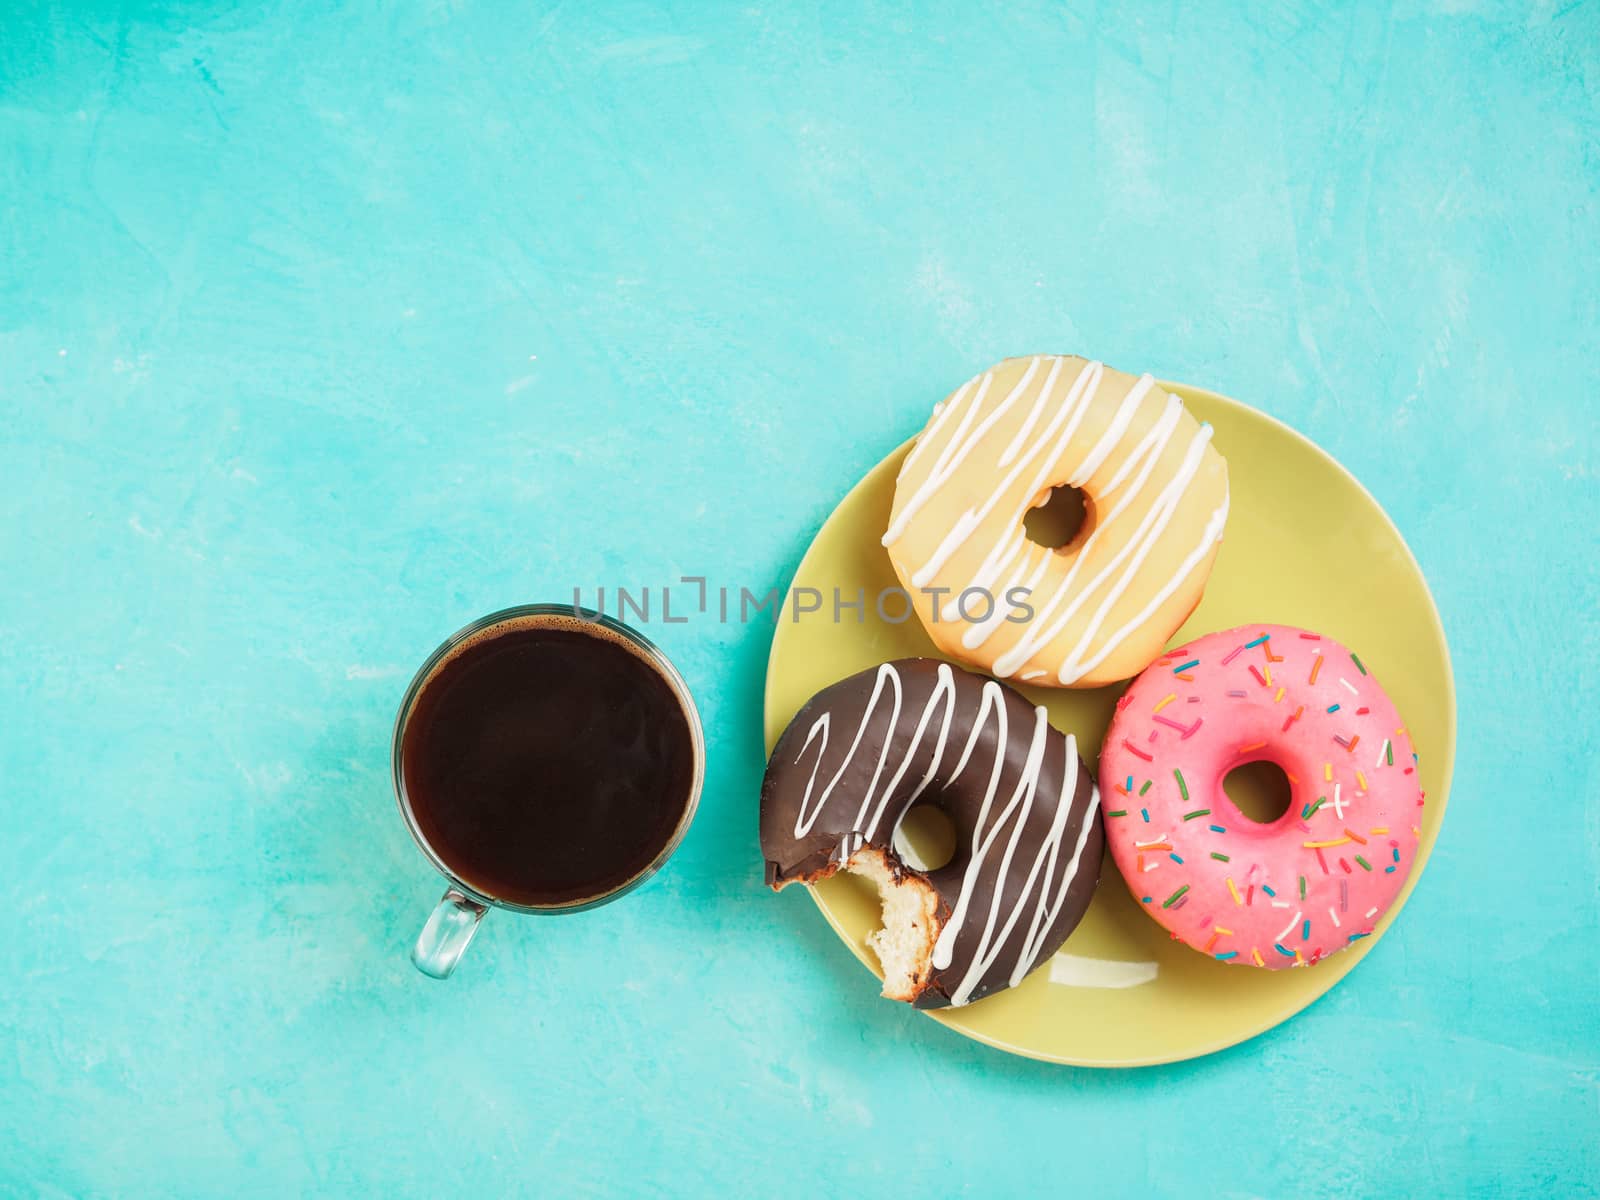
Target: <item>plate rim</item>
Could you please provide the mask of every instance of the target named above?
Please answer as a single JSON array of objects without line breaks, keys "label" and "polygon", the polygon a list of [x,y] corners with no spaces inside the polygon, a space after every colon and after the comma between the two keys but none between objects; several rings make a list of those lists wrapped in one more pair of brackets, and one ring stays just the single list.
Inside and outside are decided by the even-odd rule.
[{"label": "plate rim", "polygon": [[[1313,439],[1276,416],[1211,389],[1158,378],[1157,385],[1186,399],[1198,397],[1271,424],[1321,458],[1367,499],[1401,547],[1421,586],[1444,666],[1446,727],[1434,839],[1423,846],[1395,902],[1380,920],[1374,935],[1340,954],[1353,956],[1337,979],[1299,1005],[1238,1036],[1231,1036],[1182,1053],[1100,1059],[1072,1057],[1041,1051],[953,1023],[949,1016],[961,1010],[916,1010],[957,1035],[1018,1057],[1061,1065],[1106,1069],[1134,1068],[1170,1064],[1202,1058],[1248,1042],[1309,1009],[1351,974],[1384,936],[1417,887],[1442,831],[1450,795],[1458,733],[1458,709],[1454,669],[1444,622],[1427,577],[1405,537],[1384,506],[1350,469]],[[877,459],[837,501],[813,534],[790,579],[780,613],[790,605],[794,586],[815,553],[822,531],[885,463],[908,451],[921,431]],[[773,665],[784,626],[779,620],[769,646],[763,684],[762,724],[766,757],[770,757],[772,746]],[[852,934],[843,929],[813,886],[804,889],[846,948],[876,975],[877,971]]]}]

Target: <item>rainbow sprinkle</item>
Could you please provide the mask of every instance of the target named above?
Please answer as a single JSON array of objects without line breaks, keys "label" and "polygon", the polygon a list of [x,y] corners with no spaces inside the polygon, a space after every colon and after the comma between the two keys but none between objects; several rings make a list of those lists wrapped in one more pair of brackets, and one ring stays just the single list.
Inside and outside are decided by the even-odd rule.
[{"label": "rainbow sprinkle", "polygon": [[[1273,867],[1271,876],[1253,855],[1232,853],[1228,824],[1215,822],[1207,800],[1215,788],[1209,776],[1192,790],[1185,773],[1198,769],[1192,760],[1186,767],[1170,767],[1177,792],[1158,793],[1155,807],[1172,833],[1159,835],[1157,841],[1139,847],[1138,871],[1154,871],[1166,860],[1177,867],[1163,897],[1145,897],[1142,902],[1174,913],[1199,896],[1202,921],[1183,920],[1182,928],[1194,931],[1194,945],[1221,961],[1250,961],[1266,967],[1273,951],[1292,961],[1291,966],[1314,964],[1340,945],[1340,935],[1352,942],[1373,932],[1372,914],[1363,922],[1351,916],[1349,882],[1356,870],[1371,873],[1396,873],[1404,863],[1398,841],[1387,839],[1388,862],[1382,856],[1388,825],[1373,823],[1386,818],[1387,792],[1380,787],[1375,809],[1364,768],[1351,761],[1340,776],[1330,760],[1323,763],[1324,793],[1304,801],[1284,823],[1302,830],[1300,847],[1313,853],[1324,878],[1339,883],[1339,896],[1335,902],[1327,885],[1322,885],[1317,908],[1310,899],[1313,866],[1303,859]],[[1120,744],[1157,774],[1165,767],[1158,745],[1169,752],[1174,743],[1160,731],[1163,725],[1186,741],[1200,731],[1208,718],[1199,717],[1176,720],[1189,704],[1201,704],[1220,695],[1239,700],[1252,699],[1247,685],[1220,690],[1223,683],[1243,682],[1246,675],[1268,694],[1254,702],[1259,709],[1282,703],[1284,715],[1279,718],[1280,734],[1286,734],[1299,722],[1306,723],[1317,740],[1327,737],[1352,757],[1363,739],[1363,721],[1374,724],[1373,711],[1382,711],[1382,697],[1364,702],[1355,682],[1337,673],[1320,695],[1323,700],[1335,685],[1352,696],[1352,700],[1295,704],[1296,699],[1309,699],[1305,689],[1317,686],[1327,657],[1318,634],[1301,634],[1302,642],[1284,641],[1288,634],[1276,635],[1284,654],[1275,653],[1272,643],[1276,636],[1258,628],[1258,634],[1228,648],[1210,642],[1166,652],[1160,660],[1176,678],[1192,683],[1205,663],[1218,690],[1202,685],[1182,693],[1147,690],[1159,698],[1150,708],[1141,702],[1136,722]],[[1262,894],[1262,909],[1289,909],[1293,917],[1274,940],[1261,939],[1261,944],[1215,952],[1219,939],[1235,935],[1211,921],[1216,909],[1206,892],[1215,888],[1216,875],[1206,872],[1197,879],[1187,869],[1189,859],[1197,859],[1196,872],[1207,859],[1230,866],[1239,860],[1241,874],[1222,877],[1235,907],[1252,908],[1257,890]],[[1259,726],[1264,739],[1233,747],[1234,762],[1256,761],[1269,746],[1282,746],[1286,740],[1266,733],[1267,725]],[[1376,728],[1372,732],[1382,743],[1369,770],[1395,766],[1398,732],[1387,738]],[[1145,797],[1154,785],[1153,777],[1138,781],[1136,773],[1127,775],[1115,790],[1128,797]],[[1204,847],[1185,840],[1182,830],[1196,820],[1217,837]],[[1317,911],[1325,911],[1334,933],[1325,924],[1315,947],[1311,942]],[[1402,745],[1399,755],[1406,774],[1412,776],[1415,755]],[[1357,655],[1338,647],[1339,653],[1348,653],[1358,679],[1370,674]],[[1317,785],[1289,777],[1295,792],[1310,791]],[[1309,668],[1303,684],[1287,682],[1296,670]],[[1107,818],[1127,818],[1131,807],[1106,812]],[[1306,641],[1313,643],[1297,657],[1287,650]],[[1145,825],[1152,824],[1152,809],[1137,809]],[[1262,658],[1242,659],[1246,651],[1261,648]],[[1278,663],[1283,679],[1274,680],[1271,668]],[[1211,742],[1216,742],[1217,724],[1212,721]],[[1323,811],[1334,814],[1310,825]],[[1173,938],[1187,941],[1187,936],[1168,930]],[[1218,663],[1239,674],[1221,673]],[[1213,747],[1227,755],[1227,744]],[[1280,879],[1276,887],[1267,882],[1270,877]],[[1332,852],[1349,845],[1343,856]],[[1342,714],[1344,719],[1337,723],[1328,719]],[[1340,925],[1355,926],[1348,934]],[[1292,900],[1297,896],[1300,902],[1298,912]],[[1298,697],[1289,695],[1292,689],[1303,693]],[[1289,913],[1270,917],[1282,921]],[[1185,707],[1169,712],[1174,703]],[[1290,949],[1295,942],[1304,949]]]}]

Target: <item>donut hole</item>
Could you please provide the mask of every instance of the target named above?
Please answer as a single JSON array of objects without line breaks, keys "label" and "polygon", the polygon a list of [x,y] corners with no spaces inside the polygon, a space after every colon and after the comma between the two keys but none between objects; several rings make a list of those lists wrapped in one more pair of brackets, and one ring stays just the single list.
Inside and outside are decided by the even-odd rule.
[{"label": "donut hole", "polygon": [[1289,809],[1292,799],[1291,785],[1284,770],[1272,761],[1260,760],[1242,764],[1229,771],[1222,781],[1224,791],[1243,817],[1255,823],[1270,824],[1281,818]]},{"label": "donut hole", "polygon": [[1065,485],[1051,488],[1039,502],[1026,513],[1023,521],[1024,533],[1031,541],[1048,549],[1067,550],[1085,537],[1092,526],[1092,501],[1081,489]]},{"label": "donut hole", "polygon": [[957,841],[955,828],[947,814],[934,804],[920,804],[907,811],[893,834],[893,849],[906,865],[916,870],[926,872],[936,870],[947,865],[954,856]]}]

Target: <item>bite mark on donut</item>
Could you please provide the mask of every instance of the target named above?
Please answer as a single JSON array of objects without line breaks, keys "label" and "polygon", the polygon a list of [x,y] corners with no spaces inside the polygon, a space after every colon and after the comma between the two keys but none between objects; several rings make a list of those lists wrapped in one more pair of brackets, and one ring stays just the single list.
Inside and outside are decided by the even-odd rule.
[{"label": "bite mark on donut", "polygon": [[[883,997],[912,1003],[928,989],[934,948],[950,912],[935,888],[921,872],[904,864],[892,850],[865,844],[842,865],[846,872],[868,880],[877,886],[881,908],[879,927],[864,939],[878,960],[884,976]],[[778,892],[792,884],[814,885],[831,877],[842,868],[835,855],[812,869],[805,863],[784,874],[777,863],[768,862],[768,885]]]},{"label": "bite mark on donut", "polygon": [[[882,969],[884,996],[926,1008],[964,1004],[1002,990],[1055,952],[1081,918],[1099,871],[1103,833],[1096,790],[1072,737],[1051,729],[1047,713],[1004,684],[932,659],[902,659],[872,667],[819,692],[795,717],[773,749],[762,788],[760,839],[768,888],[820,883],[842,869],[874,882],[882,913],[867,942]],[[1074,819],[1078,824],[1078,847],[1069,861],[1059,853]],[[928,819],[937,811],[946,818],[948,839]],[[970,758],[982,754],[981,767],[966,769]]]},{"label": "bite mark on donut", "polygon": [[881,927],[866,937],[866,943],[878,958],[884,977],[882,996],[912,1003],[926,989],[932,967],[932,956],[942,924],[940,895],[920,873],[903,866],[892,853],[867,845],[855,853],[844,866],[846,871],[876,883],[881,905]]}]

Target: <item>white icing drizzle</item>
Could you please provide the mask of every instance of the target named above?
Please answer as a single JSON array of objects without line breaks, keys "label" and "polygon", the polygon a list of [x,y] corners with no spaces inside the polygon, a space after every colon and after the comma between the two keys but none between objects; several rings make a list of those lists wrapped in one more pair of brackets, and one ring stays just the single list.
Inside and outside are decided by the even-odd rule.
[{"label": "white icing drizzle", "polygon": [[903,463],[897,477],[903,476],[905,472],[933,442],[942,426],[962,403],[979,377],[975,377],[968,381],[949,399],[936,405],[933,418],[923,433],[919,436]]},{"label": "white icing drizzle", "polygon": [[[1226,496],[1207,522],[1198,548],[1189,553],[1136,618],[1102,638],[1102,628],[1156,551],[1204,463],[1212,430],[1203,424],[1190,441],[1176,474],[1166,481],[1126,541],[1080,585],[1078,576],[1109,528],[1139,500],[1181,422],[1184,408],[1178,397],[1168,394],[1159,417],[1123,458],[1095,498],[1102,507],[1114,499],[1076,553],[1063,578],[1035,611],[1015,646],[997,658],[993,670],[1002,678],[1011,676],[1062,633],[1086,605],[1095,602],[1079,638],[1058,669],[1060,683],[1076,683],[1102,663],[1180,587],[1220,538],[1228,509]],[[1098,362],[1084,362],[1064,400],[1051,411],[1055,385],[1066,359],[1050,358],[1051,367],[1020,426],[996,461],[1001,479],[980,503],[959,513],[930,556],[909,575],[912,586],[925,589],[989,520],[1008,494],[1017,507],[997,524],[1004,531],[982,558],[968,586],[989,592],[993,607],[982,620],[968,621],[961,640],[967,650],[977,650],[1006,625],[1018,608],[1005,599],[1016,587],[1035,597],[1053,562],[1050,552],[1029,554],[1021,519],[1058,474],[1061,459],[1096,400],[1106,369]],[[883,539],[886,547],[902,537],[914,516],[950,478],[994,425],[1028,391],[1045,360],[1035,356],[995,411],[975,422],[985,388],[980,391],[924,482],[908,499]],[[1141,375],[1120,400],[1092,446],[1065,476],[1066,485],[1080,488],[1100,470],[1121,445],[1140,410],[1157,386],[1153,376]],[[929,441],[970,387],[970,383],[941,411],[923,438]],[[959,588],[940,610],[945,621],[961,621]],[[1043,453],[1043,461],[1024,489],[1015,487]]]},{"label": "white icing drizzle", "polygon": [[[1021,537],[1021,521],[1028,508],[1044,488],[1053,467],[1065,449],[1067,438],[1063,438],[1023,499],[1022,505],[1013,513],[1008,528],[1017,528]],[[1097,526],[1074,559],[1065,581],[1058,589],[1054,598],[1059,599],[1067,590],[1090,546],[1096,543],[1098,532],[1113,521],[1138,493],[1137,488],[1122,499]],[[1157,431],[1165,429],[1169,437],[1181,413],[1181,403],[1169,396],[1170,402],[1156,428],[1145,435],[1136,446],[1130,460],[1147,451],[1159,438],[1162,449],[1166,440]],[[1088,363],[1079,379],[1090,384],[1083,398],[1083,408],[1086,412],[1094,400],[1104,371],[1100,363]],[[988,553],[975,573],[973,586],[990,587],[1001,570],[995,560],[997,547]],[[1126,396],[1111,424],[1125,427],[1131,421],[1135,406],[1129,406]],[[1102,499],[1107,498],[1120,484],[1129,465],[1126,461],[1103,491]],[[1068,486],[1078,486],[1092,474],[1081,467],[1069,475]],[[982,636],[967,645],[973,649],[982,644],[996,626],[991,626]],[[943,614],[947,620],[954,620],[959,614],[949,607]],[[1098,443],[1090,452],[1091,458],[1102,453]],[[1049,564],[1050,555],[1040,555],[1041,564]],[[1140,477],[1140,486],[1148,472],[1148,468]],[[1136,384],[1130,395],[1140,390]],[[1153,457],[1148,466],[1153,466]]]},{"label": "white icing drizzle", "polygon": [[981,378],[977,395],[933,465],[926,480],[907,500],[905,505],[884,536],[883,543],[886,547],[900,536],[918,511],[947,480],[970,447],[963,447],[963,436],[974,416],[980,411],[983,399],[992,381],[992,372],[986,372]]},{"label": "white icing drizzle", "polygon": [[1100,439],[1068,479],[1068,486],[1080,487],[1092,477],[1122,438],[1142,402],[1154,385],[1154,377],[1146,373],[1138,379],[1120,403],[1110,423]]},{"label": "white icing drizzle", "polygon": [[829,731],[831,723],[831,713],[825,711],[812,725],[802,746],[795,759],[797,764],[811,743],[820,733],[821,739],[808,782],[805,795],[799,807],[793,836],[802,837],[807,836],[838,777],[838,775],[828,786],[809,819],[806,814],[806,803],[810,798],[815,786],[816,776],[827,748]]},{"label": "white icing drizzle", "polygon": [[[956,902],[933,950],[933,965],[940,970],[950,967],[957,940],[972,920],[971,907],[978,883],[992,864],[996,847],[1001,848],[990,901],[969,967],[950,995],[952,1005],[964,1005],[998,958],[1024,912],[1029,920],[1009,976],[1011,986],[1021,981],[1039,955],[1076,876],[1099,803],[1098,789],[1091,786],[1089,801],[1082,814],[1076,843],[1063,872],[1057,870],[1076,795],[1079,761],[1075,738],[1066,734],[1061,797],[1049,831],[1029,865],[1019,897],[1002,922],[1000,909],[1004,890],[999,883],[1010,872],[1038,792],[1050,729],[1045,708],[1036,708],[1028,754],[1015,786],[992,821],[1004,768],[1009,737],[1007,705],[1001,685],[989,679],[983,683],[975,720],[946,784],[959,778],[982,746],[992,749],[984,794],[972,834],[972,851]],[[831,734],[831,712],[822,712],[812,724],[794,761],[798,764],[816,742],[816,755],[797,814],[793,835],[807,837],[858,752],[875,717],[888,717],[879,757],[849,832],[842,837],[834,856],[842,864],[865,843],[874,842],[886,810],[938,717],[936,739],[926,769],[899,812],[902,817],[932,781],[945,757],[956,709],[955,679],[950,665],[940,663],[934,687],[887,783],[879,791],[904,701],[903,684],[893,662],[879,666],[873,688],[846,754],[820,793],[815,787]],[[984,737],[992,719],[992,736]]]},{"label": "white icing drizzle", "polygon": [[[1074,591],[1073,584],[1092,550],[1138,497],[1178,424],[1183,409],[1176,397],[1170,397],[1161,417],[1138,443],[1102,493],[1102,500],[1117,492],[1130,473],[1135,471],[1130,488],[1121,494],[1108,513],[1099,520],[1052,596],[1035,614],[1016,645],[1009,652],[998,657],[994,665],[995,674],[1005,677],[1015,672],[1044,645],[1054,638],[1091,595],[1100,577],[1093,580],[1080,591]],[[1053,625],[1045,625],[1063,602],[1067,605]],[[1101,576],[1114,569],[1120,558],[1120,554],[1102,569]]]},{"label": "white icing drizzle", "polygon": [[[1061,407],[1025,456],[1005,475],[977,510],[968,509],[958,519],[955,527],[927,562],[912,575],[913,585],[924,588],[995,507],[1028,465],[1035,459],[1053,434],[1060,433],[1054,451],[1043,465],[1020,507],[1004,525],[1008,531],[1015,528],[1035,495],[1042,489],[1055,461],[1070,440],[1088,409],[1102,369],[1099,363],[1089,363],[1080,372]],[[1043,410],[1046,406],[1065,360],[1057,359],[1035,402],[1035,410]]]},{"label": "white icing drizzle", "polygon": [[[1024,423],[1002,453],[997,464],[1003,468],[1009,465],[1033,428],[1042,410],[1042,406],[1036,403],[1029,411]],[[1036,356],[1014,391],[1008,398],[1008,403],[1016,398],[1032,379],[1037,370],[1039,360]],[[1046,391],[1051,386],[1060,369],[1060,357],[1052,358],[1054,365],[1046,386]]]},{"label": "white icing drizzle", "polygon": [[[943,756],[955,709],[955,690],[953,672],[947,664],[939,664],[938,680],[925,708],[899,769],[890,780],[884,791],[879,807],[871,822],[866,828],[866,837],[870,840],[874,837],[889,800],[914,759],[914,755],[941,695],[945,701],[945,709],[933,755],[922,777],[906,802],[905,811],[909,810],[931,782]],[[892,719],[889,728],[894,729]]]},{"label": "white icing drizzle", "polygon": [[[1032,897],[1033,913],[1008,981],[1014,987],[1027,974],[1061,908],[1076,874],[1099,801],[1098,789],[1093,787],[1071,860],[1059,878],[1054,874],[1071,806],[1070,801],[1059,806],[1047,836],[1027,873],[1020,898],[997,931],[1003,889],[996,886],[969,969],[951,992],[952,1005],[967,1004],[974,989],[995,962]],[[1036,797],[1046,737],[1050,731],[1045,710],[1039,707],[1027,765],[1004,811],[987,831],[981,819],[974,833],[974,854],[956,905],[936,944],[932,964],[942,970],[951,964],[955,942],[965,927],[975,877],[1011,816],[1016,813],[995,878],[1006,878]],[[1078,761],[1075,738],[1067,734],[1064,770],[1072,773]]]},{"label": "white icing drizzle", "polygon": [[[1005,824],[1021,803],[1024,807],[1013,825],[1013,833],[1020,831],[1032,806],[1045,746],[1045,734],[1049,729],[1046,711],[1042,707],[1035,709],[1035,726],[1024,768],[1003,811],[992,825],[987,822],[1000,772],[995,771],[973,830],[971,866],[964,877],[957,902],[935,945],[932,961],[935,968],[944,969],[951,965],[955,940],[963,927],[981,865]],[[990,964],[983,961],[1000,899],[1000,889],[996,888],[984,937],[974,958],[974,968],[980,975]],[[1015,844],[1015,836],[1007,844],[999,872],[1003,878]],[[971,993],[965,978],[957,990]],[[997,748],[1003,747],[1005,740],[1003,736],[996,738]],[[1004,712],[1001,708],[1001,732],[1005,729]],[[956,995],[952,992],[952,1002],[957,1004]],[[996,755],[997,767],[1001,757]]]},{"label": "white icing drizzle", "polygon": [[[888,546],[900,537],[914,515],[956,471],[962,462],[1024,392],[1044,359],[1035,355],[1021,379],[987,417],[963,441],[963,436],[972,417],[981,410],[983,400],[992,381],[992,371],[985,374],[970,410],[938,458],[927,480],[915,491],[882,539],[882,544]],[[1052,381],[1059,370],[1061,360],[1055,359],[1056,366],[1049,377]]]},{"label": "white icing drizzle", "polygon": [[[1014,588],[1022,588],[1026,597],[1035,593],[1050,565],[1050,556],[1042,555],[1032,574],[1025,578],[1017,574],[1012,575],[994,602],[994,610],[986,620],[970,624],[962,636],[963,646],[968,649],[975,649],[980,646],[1004,623],[1016,609],[1005,597],[1011,595]],[[946,613],[947,620],[960,616],[959,609],[953,614]],[[986,584],[976,584],[981,587]]]},{"label": "white icing drizzle", "polygon": [[[1047,844],[1049,849],[1034,916],[1009,982],[1011,986],[1016,986],[1027,973],[1027,965],[1036,959],[1042,950],[1050,928],[1058,916],[1080,865],[1094,816],[1099,806],[1098,786],[1092,786],[1085,819],[1080,828],[1071,858],[1055,887],[1054,900],[1046,907],[1071,804],[1061,804]],[[1067,735],[1067,769],[1071,770],[1077,760],[1075,740]]]},{"label": "white icing drizzle", "polygon": [[[1022,378],[988,416],[963,440],[963,434],[972,415],[981,408],[982,399],[992,379],[992,372],[985,375],[983,384],[968,416],[952,437],[922,485],[912,494],[883,537],[882,544],[887,547],[902,536],[914,515],[956,471],[964,460],[1024,393],[1045,357],[1034,356]],[[1023,427],[1030,427],[1045,404],[1065,361],[1057,357],[1049,359],[1053,365],[1037,400]],[[1002,465],[1007,461],[1003,454]]]},{"label": "white icing drizzle", "polygon": [[[1048,615],[1040,613],[1014,649],[995,662],[996,673],[1004,678],[1029,658],[1037,646],[1050,643],[1060,633],[1077,610],[1109,582],[1110,586],[1077,642],[1064,658],[1057,675],[1062,684],[1076,682],[1116,650],[1129,633],[1140,627],[1183,582],[1221,536],[1228,509],[1226,498],[1207,522],[1198,547],[1185,558],[1163,586],[1130,621],[1102,640],[1097,654],[1088,651],[1115,603],[1127,590],[1173,518],[1190,483],[1198,473],[1211,433],[1210,425],[1202,425],[1192,440],[1178,471],[1166,484],[1129,538],[1112,558],[1076,592],[1060,616],[1040,630]],[[1166,442],[1165,437],[1145,463],[1131,491],[1091,536],[1098,536],[1124,509],[1142,487]],[[1067,595],[1073,574],[1071,570],[1053,600]],[[1027,656],[1019,656],[1022,648],[1029,647]],[[1182,412],[1179,405],[1168,412]]]},{"label": "white icing drizzle", "polygon": [[[1136,615],[1104,640],[1101,651],[1080,663],[1075,661],[1080,648],[1075,648],[1062,665],[1058,677],[1063,683],[1074,682],[1095,668],[1119,646],[1127,636],[1149,619],[1160,605],[1164,603],[1206,556],[1221,537],[1226,522],[1229,506],[1226,498],[1209,519],[1197,547],[1187,555],[1163,586]],[[1121,592],[1149,549],[1148,544],[1118,586],[1117,595]],[[1105,615],[1103,606],[1091,628],[1096,628]],[[1080,647],[1089,639],[1086,633]],[[1170,509],[1162,523],[1170,518]]]}]

